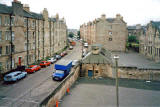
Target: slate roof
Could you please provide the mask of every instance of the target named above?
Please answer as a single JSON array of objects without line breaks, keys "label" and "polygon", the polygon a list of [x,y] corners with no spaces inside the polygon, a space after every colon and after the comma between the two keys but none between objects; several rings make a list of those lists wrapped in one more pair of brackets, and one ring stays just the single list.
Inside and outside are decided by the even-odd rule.
[{"label": "slate roof", "polygon": [[[28,12],[23,9],[23,16],[26,17],[35,19],[39,19],[43,20],[43,15],[41,14],[36,13],[32,12]],[[0,4],[0,14],[12,14],[13,12],[13,8],[10,6],[8,6],[4,4]],[[55,21],[55,20],[53,17],[51,21]]]},{"label": "slate roof", "polygon": [[160,32],[160,21],[151,21],[152,26],[159,30]]},{"label": "slate roof", "polygon": [[127,29],[130,30],[135,30],[136,28],[136,26],[128,26]]},{"label": "slate roof", "polygon": [[31,13],[27,12],[28,11],[23,10],[23,16],[26,17],[30,18],[34,18]]},{"label": "slate roof", "polygon": [[43,19],[43,15],[41,14],[36,13],[32,12],[30,12],[33,17],[37,19],[41,19],[42,20]]},{"label": "slate roof", "polygon": [[85,64],[109,64],[109,62],[106,57],[101,54],[96,54],[98,55],[92,54],[91,52],[89,53],[82,59],[82,63]]},{"label": "slate roof", "polygon": [[3,14],[11,14],[12,12],[12,7],[2,4],[0,4],[0,13]]},{"label": "slate roof", "polygon": [[49,21],[51,21],[55,22],[56,20],[56,18],[49,18]]},{"label": "slate roof", "polygon": [[113,18],[107,18],[106,20],[111,23],[116,19]]}]

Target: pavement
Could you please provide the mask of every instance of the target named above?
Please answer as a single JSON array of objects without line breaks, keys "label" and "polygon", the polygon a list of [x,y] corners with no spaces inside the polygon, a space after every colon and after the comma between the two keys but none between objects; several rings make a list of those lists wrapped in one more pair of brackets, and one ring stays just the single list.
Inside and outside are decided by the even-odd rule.
[{"label": "pavement", "polygon": [[[17,82],[8,84],[1,83],[0,86],[0,107],[11,107],[9,106],[16,107],[37,107],[37,106],[41,100],[48,96],[48,94],[52,92],[58,85],[60,82],[53,81],[51,76],[52,76],[53,71],[54,67],[54,64],[52,64],[52,65],[45,68],[43,68],[39,71],[32,74],[27,75],[27,77]],[[65,59],[76,60],[81,58],[81,54],[80,50],[81,48],[80,43],[77,43],[73,50],[68,50],[68,55],[67,55],[61,59]]]},{"label": "pavement", "polygon": [[139,53],[133,52],[127,52],[129,53],[121,52],[113,52],[112,58],[116,53],[118,55],[120,59],[119,60],[118,62],[119,66],[124,67],[137,67],[139,69],[156,69],[160,70],[160,63],[157,63],[152,60],[149,59],[145,56]]},{"label": "pavement", "polygon": [[[80,78],[71,89],[70,92],[71,93],[67,95],[67,94],[61,99],[62,101],[59,106],[62,107],[116,107],[116,92],[115,83],[114,79],[108,78],[94,79]],[[149,82],[144,81],[140,80],[136,80],[120,79],[119,82],[119,107],[160,107],[160,101],[159,103],[160,95],[160,83],[155,81]]]}]

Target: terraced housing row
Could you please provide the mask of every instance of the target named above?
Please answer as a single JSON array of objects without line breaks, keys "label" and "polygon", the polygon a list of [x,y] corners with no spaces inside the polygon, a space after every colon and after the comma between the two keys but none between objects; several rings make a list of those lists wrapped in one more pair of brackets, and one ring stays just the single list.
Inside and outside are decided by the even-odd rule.
[{"label": "terraced housing row", "polygon": [[47,9],[45,8],[42,13],[38,14],[38,13],[31,12],[29,7],[30,6],[21,4],[22,3],[16,0],[12,1],[12,6],[8,6],[3,4],[0,4],[0,73],[4,73],[12,69],[17,67],[19,65],[24,65],[26,66],[44,58],[50,56],[66,47],[67,41],[66,42],[67,36],[67,28],[66,23],[64,18],[60,19],[58,14],[57,13],[55,17],[49,17]]}]

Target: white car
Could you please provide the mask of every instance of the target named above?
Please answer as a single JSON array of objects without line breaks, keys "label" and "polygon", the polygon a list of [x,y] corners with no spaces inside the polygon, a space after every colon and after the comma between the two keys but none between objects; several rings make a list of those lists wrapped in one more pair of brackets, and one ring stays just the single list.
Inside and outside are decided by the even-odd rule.
[{"label": "white car", "polygon": [[72,50],[73,48],[73,46],[70,46],[69,49]]},{"label": "white car", "polygon": [[79,63],[79,61],[77,60],[73,60],[72,62],[72,66],[78,65]]},{"label": "white car", "polygon": [[84,47],[88,47],[88,43],[84,43]]},{"label": "white car", "polygon": [[57,61],[56,60],[55,58],[50,58],[46,61],[53,63],[52,64]]}]

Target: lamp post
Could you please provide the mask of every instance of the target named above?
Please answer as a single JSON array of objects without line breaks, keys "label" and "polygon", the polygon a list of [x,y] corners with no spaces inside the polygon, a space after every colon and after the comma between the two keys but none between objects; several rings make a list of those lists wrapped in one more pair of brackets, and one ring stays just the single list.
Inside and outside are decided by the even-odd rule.
[{"label": "lamp post", "polygon": [[120,56],[116,55],[114,57],[116,65],[116,101],[117,107],[119,107],[119,95],[118,84],[119,86],[118,81],[118,61],[119,57]]}]

